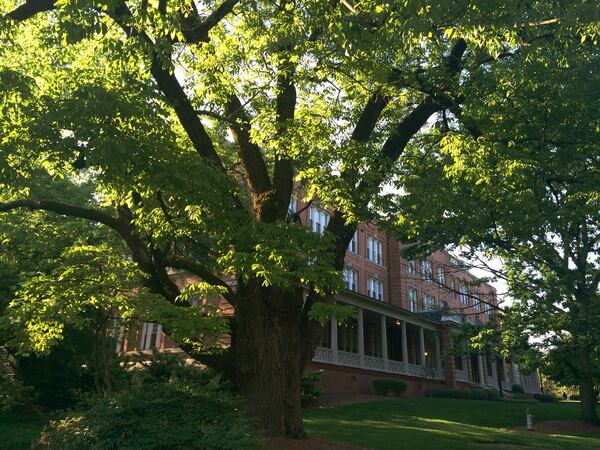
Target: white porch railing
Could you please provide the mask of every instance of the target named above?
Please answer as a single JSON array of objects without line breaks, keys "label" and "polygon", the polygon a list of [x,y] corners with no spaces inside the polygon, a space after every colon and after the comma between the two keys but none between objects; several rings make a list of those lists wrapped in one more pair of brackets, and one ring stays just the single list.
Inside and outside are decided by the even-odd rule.
[{"label": "white porch railing", "polygon": [[455,377],[457,381],[466,382],[468,382],[468,374],[466,370],[456,370],[455,373]]},{"label": "white porch railing", "polygon": [[314,354],[313,361],[320,362],[333,362],[333,353],[332,349],[328,348],[321,347],[317,347]]},{"label": "white porch railing", "polygon": [[358,353],[354,353],[342,351],[337,351],[338,359],[338,364],[347,366],[360,367],[360,356]]},{"label": "white porch railing", "polygon": [[365,355],[363,358],[363,364],[361,367],[361,359],[359,354],[350,352],[341,351],[337,351],[337,361],[334,363],[334,353],[332,349],[320,347],[317,347],[313,360],[314,362],[332,363],[337,365],[354,367],[367,369],[422,378],[442,380],[444,375],[438,371],[437,368],[429,367],[392,360],[387,360],[387,368],[383,358],[369,356]]},{"label": "white porch railing", "polygon": [[384,369],[384,360],[381,358],[369,356],[364,356],[364,364],[365,368],[370,369],[383,371]]}]

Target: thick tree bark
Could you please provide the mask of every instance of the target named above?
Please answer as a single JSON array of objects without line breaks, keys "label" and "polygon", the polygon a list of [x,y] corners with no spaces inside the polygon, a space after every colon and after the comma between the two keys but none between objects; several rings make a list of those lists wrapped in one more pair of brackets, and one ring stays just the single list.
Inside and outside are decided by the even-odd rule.
[{"label": "thick tree bark", "polygon": [[597,400],[594,388],[594,382],[591,373],[591,364],[589,352],[584,346],[579,348],[578,355],[581,372],[580,387],[580,394],[581,398],[580,403],[582,421],[595,425],[600,425],[600,420],[598,416],[596,404]]},{"label": "thick tree bark", "polygon": [[249,413],[267,435],[296,438],[305,437],[301,414],[301,381],[306,362],[304,355],[308,344],[302,332],[302,315],[303,293],[300,288],[289,294],[269,287],[263,287],[256,281],[252,281],[239,287],[236,313],[236,326],[232,338],[232,349],[234,353],[236,366],[236,383],[240,388],[246,400]]}]

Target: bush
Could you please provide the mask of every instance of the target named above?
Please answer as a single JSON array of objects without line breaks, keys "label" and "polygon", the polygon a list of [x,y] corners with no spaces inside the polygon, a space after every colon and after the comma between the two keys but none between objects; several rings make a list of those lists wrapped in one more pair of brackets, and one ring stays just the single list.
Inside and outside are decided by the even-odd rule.
[{"label": "bush", "polygon": [[523,389],[522,385],[518,384],[513,384],[511,387],[511,392],[514,393],[520,393],[520,394],[524,393],[524,389]]},{"label": "bush", "polygon": [[202,385],[183,381],[152,382],[147,379],[143,383],[133,384],[131,388],[108,398],[91,397],[60,420],[54,421],[45,429],[39,442],[41,448],[71,450],[87,448],[100,449],[235,449],[257,449],[257,435],[241,413],[241,401],[215,382]]},{"label": "bush", "polygon": [[461,399],[484,400],[491,400],[493,401],[500,400],[500,396],[499,392],[494,390],[474,389],[436,389],[428,392],[426,395],[431,397],[444,398]]},{"label": "bush", "polygon": [[530,396],[528,394],[522,393],[514,393],[512,397],[517,400],[530,400]]},{"label": "bush", "polygon": [[398,396],[405,392],[407,387],[406,383],[404,381],[395,379],[378,379],[373,381],[373,385],[375,392],[379,395],[394,396]]},{"label": "bush", "polygon": [[558,401],[557,397],[551,394],[534,394],[534,396],[533,396],[537,401],[545,403],[557,402]]},{"label": "bush", "polygon": [[9,411],[18,406],[22,406],[30,404],[35,398],[35,394],[32,388],[23,384],[23,382],[14,376],[0,373],[0,410]]},{"label": "bush", "polygon": [[574,400],[578,401],[581,400],[581,396],[579,394],[576,394],[569,396],[569,400]]},{"label": "bush", "polygon": [[321,392],[317,389],[316,384],[323,376],[324,374],[323,370],[312,372],[308,372],[303,375],[301,385],[301,398],[302,406],[305,407],[309,405],[317,399]]}]

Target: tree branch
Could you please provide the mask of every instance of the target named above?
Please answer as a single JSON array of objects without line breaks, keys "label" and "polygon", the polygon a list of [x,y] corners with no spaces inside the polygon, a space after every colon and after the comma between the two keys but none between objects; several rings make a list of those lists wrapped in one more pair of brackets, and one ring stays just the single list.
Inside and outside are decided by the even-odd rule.
[{"label": "tree branch", "polygon": [[[295,73],[295,67],[293,63],[289,62],[280,65],[277,81],[276,116],[278,132],[277,133],[280,138],[285,134],[288,123],[294,119],[297,97],[296,89],[293,78]],[[273,179],[274,183],[276,199],[276,217],[281,219],[285,218],[293,189],[293,169],[291,159],[280,151],[276,156]]]},{"label": "tree branch", "polygon": [[230,94],[224,107],[227,116],[230,122],[230,130],[233,136],[234,141],[238,148],[238,153],[247,175],[250,189],[253,195],[255,202],[255,207],[260,210],[260,204],[257,204],[257,198],[272,188],[271,182],[263,156],[258,145],[252,142],[249,130],[250,126],[248,118],[238,97],[234,94]]},{"label": "tree branch", "polygon": [[15,9],[9,13],[5,15],[5,18],[18,22],[24,21],[28,19],[41,12],[49,11],[55,9],[56,5],[56,0],[27,0],[26,2]]},{"label": "tree branch", "polygon": [[165,264],[171,267],[184,270],[196,275],[206,282],[214,286],[218,286],[226,288],[227,292],[224,296],[233,306],[233,298],[235,294],[231,288],[223,279],[219,277],[202,265],[194,261],[176,256],[165,258]]},{"label": "tree branch", "polygon": [[22,199],[16,201],[0,204],[0,212],[6,212],[22,208],[26,208],[32,210],[41,210],[53,212],[61,215],[86,219],[95,222],[103,224],[121,233],[122,227],[117,218],[114,217],[109,214],[96,210],[54,201],[44,200]]}]

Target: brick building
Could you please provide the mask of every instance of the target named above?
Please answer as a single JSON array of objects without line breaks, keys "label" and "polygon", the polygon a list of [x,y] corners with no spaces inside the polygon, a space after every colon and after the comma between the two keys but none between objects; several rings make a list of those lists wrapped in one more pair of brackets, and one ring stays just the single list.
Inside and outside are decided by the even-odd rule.
[{"label": "brick building", "polygon": [[[319,381],[321,392],[332,394],[372,392],[372,381],[379,378],[400,378],[407,382],[409,395],[417,395],[435,387],[467,388],[472,387],[498,388],[499,384],[507,390],[514,384],[521,384],[527,393],[540,392],[539,379],[536,373],[528,375],[521,373],[516,365],[489,355],[475,353],[464,344],[464,356],[456,356],[454,335],[460,332],[460,325],[465,322],[484,323],[493,318],[497,301],[495,289],[488,284],[481,283],[454,257],[444,250],[438,250],[424,260],[412,260],[401,257],[401,250],[406,246],[369,223],[359,226],[347,249],[344,272],[346,290],[336,298],[337,302],[354,306],[357,310],[357,317],[341,324],[332,319],[324,330],[320,344],[316,350],[310,369],[323,369],[326,375]],[[139,328],[130,330],[119,350],[125,351],[174,348],[173,344],[156,323],[145,323]],[[301,222],[317,233],[323,233],[330,217],[328,211],[315,205],[304,204],[299,198],[293,196],[290,206],[290,213],[298,213]],[[172,274],[179,284],[184,284],[189,278],[182,272]],[[233,309],[222,299],[219,306],[228,314],[233,314]]]}]

